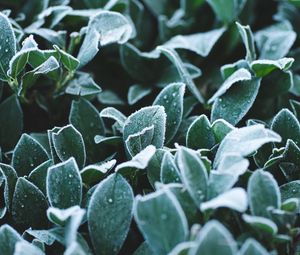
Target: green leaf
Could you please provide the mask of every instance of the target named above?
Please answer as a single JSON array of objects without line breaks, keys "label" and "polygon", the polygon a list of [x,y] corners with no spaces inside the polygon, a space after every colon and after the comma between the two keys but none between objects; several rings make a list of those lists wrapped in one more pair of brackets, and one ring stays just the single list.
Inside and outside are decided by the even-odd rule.
[{"label": "green leaf", "polygon": [[215,138],[211,125],[209,121],[205,115],[201,115],[196,119],[193,122],[190,126],[187,132],[186,137],[186,146],[192,149],[208,149],[212,148],[215,144]]},{"label": "green leaf", "polygon": [[9,97],[0,104],[0,146],[4,152],[13,149],[20,137],[22,133],[23,127],[23,112],[20,105],[19,101],[15,95],[11,95],[13,96]]},{"label": "green leaf", "polygon": [[142,131],[145,128],[149,127],[153,125],[154,129],[152,143],[156,148],[160,148],[164,145],[166,126],[166,116],[165,112],[164,107],[160,106],[151,106],[142,108],[129,116],[125,122],[123,130],[123,140],[126,141],[130,135],[132,135]]},{"label": "green leaf", "polygon": [[74,158],[70,158],[70,159],[62,163],[57,164],[53,166],[48,169],[47,182],[47,196],[52,207],[56,207],[62,209],[68,208],[75,205],[80,205],[82,197],[82,182],[78,167]]},{"label": "green leaf", "polygon": [[[21,137],[14,150],[12,160],[12,165],[16,170],[19,176],[24,176],[29,174],[34,168],[38,166],[42,163],[48,160],[48,156],[47,153],[41,145],[34,139],[30,136],[24,133]],[[29,154],[27,153],[30,152]]]},{"label": "green leaf", "polygon": [[277,145],[280,146],[285,146],[286,143],[288,139],[289,139],[293,140],[296,144],[296,145],[300,146],[300,125],[298,120],[297,119],[288,109],[285,108],[281,110],[281,111],[277,113],[273,120],[271,125],[271,129],[277,133],[282,137],[282,141]]},{"label": "green leaf", "polygon": [[[236,71],[231,75],[227,78],[218,90],[208,101],[209,104],[213,102],[218,98],[225,94],[232,86],[234,84],[238,82],[247,81],[251,80],[251,73],[247,70],[245,68],[241,68]],[[244,84],[243,86],[245,86]]]},{"label": "green leaf", "polygon": [[271,220],[270,219],[258,216],[255,216],[244,214],[242,217],[244,221],[256,230],[269,235],[274,235],[278,232],[278,228],[276,224]]},{"label": "green leaf", "polygon": [[86,100],[81,98],[80,100],[72,102],[71,108],[69,116],[69,121],[82,135],[86,149],[87,159],[88,162],[93,162],[97,161],[99,157],[98,152],[97,146],[94,141],[94,137],[97,135],[103,135],[105,131],[103,122],[99,115],[98,111],[90,102]]},{"label": "green leaf", "polygon": [[215,137],[216,142],[219,143],[221,142],[228,133],[234,129],[234,126],[233,126],[229,123],[226,121],[222,119],[217,119],[219,120],[214,121],[211,126],[212,129]]},{"label": "green leaf", "polygon": [[70,158],[70,157],[74,157],[76,161],[80,168],[81,168],[85,165],[86,157],[85,145],[81,134],[75,129],[73,125],[67,125],[59,130],[58,132],[52,134],[52,137],[55,150],[57,154],[61,161],[64,161]]},{"label": "green leaf", "polygon": [[126,141],[125,142],[126,148],[131,156],[133,157],[148,146],[149,145],[151,145],[153,139],[154,131],[154,127],[152,124],[152,126],[144,128],[142,131],[132,135],[129,135]]},{"label": "green leaf", "polygon": [[270,142],[281,142],[281,137],[274,132],[265,128],[260,124],[250,126],[241,128],[237,128],[230,132],[222,141],[218,149],[214,162],[214,166],[218,166],[222,158],[229,154],[234,154],[239,155],[245,157],[251,154],[263,145]]},{"label": "green leaf", "polygon": [[213,47],[223,34],[226,30],[223,26],[222,28],[212,30],[207,32],[191,34],[189,35],[177,35],[165,43],[164,46],[174,49],[184,49],[192,51],[199,55],[203,57],[207,57],[211,51]]},{"label": "green leaf", "polygon": [[164,88],[158,95],[153,103],[153,105],[160,105],[164,107],[167,116],[166,119],[166,144],[170,142],[176,134],[177,131],[181,123],[183,111],[183,100],[185,89],[185,85],[182,83],[173,83]]},{"label": "green leaf", "polygon": [[298,180],[290,182],[289,182],[280,186],[280,190],[282,201],[284,201],[291,198],[299,198],[300,196],[300,181]]},{"label": "green leaf", "polygon": [[8,18],[1,11],[0,14],[0,24],[1,28],[0,53],[0,80],[2,80],[6,81],[9,79],[7,75],[7,71],[9,70],[9,63],[13,56],[15,55],[16,51],[16,38],[11,24]]},{"label": "green leaf", "polygon": [[190,250],[189,255],[209,255],[213,254],[218,255],[232,255],[237,254],[237,245],[230,232],[220,223],[218,221],[212,220],[205,224],[205,225],[198,234],[196,240],[197,246]]},{"label": "green leaf", "polygon": [[236,19],[243,8],[247,0],[206,0],[210,5],[218,18],[220,20],[224,23],[227,24],[232,22]]},{"label": "green leaf", "polygon": [[256,216],[260,216],[270,218],[270,214],[268,210],[268,207],[279,208],[281,199],[280,194],[279,188],[276,181],[273,176],[269,173],[261,170],[256,170],[252,175],[249,180],[247,189],[250,208],[252,214]]},{"label": "green leaf", "polygon": [[106,107],[108,108],[104,108],[100,113],[100,117],[105,118],[113,119],[115,121],[123,128],[125,122],[127,118],[126,117],[126,116],[119,111],[113,107]]},{"label": "green leaf", "polygon": [[245,116],[252,106],[257,96],[260,86],[261,79],[255,78],[250,81],[243,81],[233,86],[222,96],[217,100],[215,100],[212,108],[211,117],[212,122],[220,118],[221,118],[229,122],[230,124],[235,125]]},{"label": "green leaf", "polygon": [[45,254],[42,250],[38,248],[34,245],[29,243],[29,242],[24,241],[20,241],[16,243],[14,255],[45,255]]},{"label": "green leaf", "polygon": [[196,205],[199,206],[205,200],[207,196],[208,184],[208,176],[206,168],[204,164],[194,151],[188,149],[181,146],[178,151],[177,164],[179,169],[181,173],[182,179],[181,177],[183,183],[186,187],[189,193],[193,199]]},{"label": "green leaf", "polygon": [[273,71],[277,69],[279,70],[286,71],[291,67],[294,61],[294,59],[292,58],[280,58],[282,59],[274,60],[257,60],[252,62],[250,66],[251,66],[251,68],[254,72],[257,77],[263,77],[269,74]]},{"label": "green leaf", "polygon": [[54,45],[54,49],[60,54],[60,60],[64,66],[69,72],[73,72],[78,68],[79,64],[79,60],[74,57],[61,49],[58,46]]},{"label": "green leaf", "polygon": [[130,186],[122,176],[118,174],[112,174],[98,185],[91,198],[88,209],[88,221],[89,231],[96,254],[118,254],[126,238],[131,223],[133,202],[134,198],[133,192]]},{"label": "green leaf", "polygon": [[30,72],[35,75],[40,74],[47,74],[59,68],[60,67],[59,63],[55,57],[54,56],[50,56],[47,60]]},{"label": "green leaf", "polygon": [[161,149],[157,149],[151,159],[148,163],[147,170],[147,176],[149,181],[153,188],[155,186],[155,182],[159,182],[160,180],[161,166],[164,155],[166,152],[166,150]]},{"label": "green leaf", "polygon": [[47,226],[46,212],[48,205],[46,198],[42,192],[33,184],[25,179],[24,177],[20,177],[17,181],[13,198],[12,205],[12,216],[15,222],[19,225],[25,228],[30,228],[28,227],[37,228],[43,228]]},{"label": "green leaf", "polygon": [[161,182],[166,184],[169,183],[175,183],[180,182],[180,174],[175,162],[174,158],[171,153],[167,152],[166,154],[165,152],[161,165],[160,178]]},{"label": "green leaf", "polygon": [[80,62],[80,67],[86,65],[90,60],[94,58],[98,51],[98,44],[100,43],[101,46],[104,46],[108,44],[115,43],[123,44],[129,40],[133,33],[133,28],[131,24],[127,18],[121,14],[116,12],[106,11],[101,10],[96,15],[92,16],[89,22],[88,27],[85,38],[82,44],[79,52],[77,57]]},{"label": "green leaf", "polygon": [[104,105],[125,105],[125,101],[121,98],[120,97],[118,94],[111,90],[104,90],[99,94],[98,93],[97,98],[100,103]]},{"label": "green leaf", "polygon": [[133,254],[134,255],[154,255],[149,246],[146,242],[143,242],[135,251]]},{"label": "green leaf", "polygon": [[20,236],[16,230],[15,230],[10,226],[6,224],[3,224],[0,228],[0,241],[1,253],[4,255],[13,255],[15,250],[15,246],[17,242],[22,240],[21,236]]},{"label": "green leaf", "polygon": [[201,211],[214,210],[218,208],[222,208],[223,207],[238,211],[239,212],[245,212],[247,209],[248,204],[247,201],[247,194],[244,189],[240,188],[234,188],[206,202],[203,202],[200,206]]},{"label": "green leaf", "polygon": [[95,95],[99,94],[102,90],[99,86],[100,85],[96,84],[94,80],[89,73],[80,72],[76,72],[76,77],[69,82],[68,83],[66,87],[65,91],[67,94],[76,95],[84,97]]},{"label": "green leaf", "polygon": [[241,255],[253,255],[251,254],[260,255],[267,255],[269,254],[267,250],[258,242],[254,239],[250,238],[248,238],[244,243],[241,248],[238,254]]},{"label": "green leaf", "polygon": [[256,58],[256,53],[254,39],[250,26],[244,26],[237,22],[236,23],[236,24],[243,42],[246,49],[246,60],[250,62],[254,61]]},{"label": "green leaf", "polygon": [[127,97],[128,103],[129,105],[133,105],[139,101],[143,98],[150,94],[152,91],[153,90],[149,87],[147,87],[140,85],[136,84],[131,86],[130,87],[128,91]]},{"label": "green leaf", "polygon": [[154,254],[160,255],[164,255],[171,251],[177,244],[186,240],[187,239],[188,229],[187,221],[183,211],[180,205],[173,194],[166,189],[161,189],[153,193],[142,197],[138,195],[135,202],[134,211],[135,220],[144,237]]}]

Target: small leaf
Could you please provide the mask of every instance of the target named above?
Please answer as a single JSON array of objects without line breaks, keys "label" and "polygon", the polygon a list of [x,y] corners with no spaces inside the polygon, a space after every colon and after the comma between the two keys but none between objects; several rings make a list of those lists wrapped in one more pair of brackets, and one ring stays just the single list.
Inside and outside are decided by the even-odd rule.
[{"label": "small leaf", "polygon": [[152,89],[149,87],[147,87],[136,84],[137,85],[133,85],[129,88],[127,97],[128,103],[129,105],[133,105],[152,92]]},{"label": "small leaf", "polygon": [[269,173],[261,170],[256,170],[252,175],[249,180],[248,185],[248,189],[247,189],[250,208],[252,214],[256,216],[260,216],[270,218],[270,215],[267,209],[270,207],[279,208],[281,199],[280,194],[279,188],[273,176]]},{"label": "small leaf", "polygon": [[196,238],[197,246],[191,249],[189,253],[191,255],[212,255],[210,254],[219,255],[233,255],[237,254],[237,245],[230,232],[220,223],[218,221],[212,220],[205,224],[205,226],[201,229]]},{"label": "small leaf", "polygon": [[8,81],[7,71],[9,70],[9,63],[13,56],[15,55],[16,51],[16,40],[14,32],[11,24],[8,18],[1,11],[0,14],[0,24],[1,28],[0,57],[0,80]]},{"label": "small leaf", "polygon": [[164,155],[161,166],[160,178],[161,182],[165,184],[170,183],[175,183],[180,182],[180,174],[175,163],[174,158],[171,153],[168,152],[164,154]]},{"label": "small leaf", "polygon": [[263,233],[265,233],[269,235],[274,235],[278,232],[278,228],[276,224],[271,220],[270,219],[258,216],[255,216],[244,214],[242,217],[245,222],[255,229]]},{"label": "small leaf", "polygon": [[96,96],[98,97],[97,98],[100,103],[104,105],[123,105],[127,104],[125,102],[118,94],[111,90],[104,90]]},{"label": "small leaf", "polygon": [[85,164],[86,158],[86,154],[84,142],[81,134],[71,125],[67,125],[59,130],[58,132],[52,134],[53,143],[57,154],[61,161],[63,161],[69,159],[70,157],[74,157],[76,161],[80,168],[82,168]]},{"label": "small leaf", "polygon": [[[13,96],[9,97],[0,104],[0,145],[3,151],[8,151],[12,149],[16,144],[22,133],[23,127],[23,113],[19,101],[15,95],[11,95]],[[1,16],[0,19],[1,21]]]},{"label": "small leaf", "polygon": [[212,210],[214,210],[218,208],[223,207],[238,211],[239,212],[245,212],[247,209],[248,204],[247,201],[247,194],[244,189],[240,188],[234,188],[229,191],[225,192],[217,197],[210,200],[206,202],[203,202],[200,206],[201,211]]},{"label": "small leaf", "polygon": [[257,60],[252,62],[251,64],[251,68],[254,72],[257,77],[263,77],[269,74],[273,71],[277,69],[279,70],[286,71],[291,67],[294,61],[294,59],[292,58],[280,58],[282,59],[274,60]]},{"label": "small leaf", "polygon": [[164,107],[167,116],[166,123],[166,143],[169,143],[173,138],[175,136],[178,129],[181,123],[183,111],[183,100],[185,89],[185,85],[182,83],[173,83],[164,88],[158,95],[153,103],[153,105],[160,105]]},{"label": "small leaf", "polygon": [[177,35],[165,43],[164,46],[174,49],[184,49],[192,51],[199,55],[203,57],[207,57],[211,51],[213,47],[223,34],[226,30],[223,26],[222,28],[212,30],[207,32],[191,34],[189,35]]},{"label": "small leaf", "polygon": [[180,147],[178,151],[178,156],[177,161],[178,167],[180,170],[182,178],[181,178],[183,183],[186,187],[188,191],[193,199],[196,205],[199,206],[205,200],[207,196],[208,182],[208,176],[207,171],[204,164],[196,154],[195,152],[184,147]]},{"label": "small leaf", "polygon": [[254,61],[256,59],[256,55],[254,39],[250,26],[244,26],[237,22],[236,23],[238,29],[243,41],[244,45],[246,49],[246,60],[250,62]]},{"label": "small leaf", "polygon": [[25,228],[31,227],[34,228],[42,228],[47,226],[46,212],[48,205],[46,198],[42,192],[34,185],[21,176],[17,181],[16,185],[12,203],[12,216],[15,222]]},{"label": "small leaf", "polygon": [[[24,176],[29,174],[34,168],[38,166],[42,163],[48,160],[48,156],[47,153],[41,145],[34,139],[30,136],[26,134],[23,134],[15,148],[12,159],[12,165],[16,170],[19,176]],[[29,154],[27,153],[30,152]]]},{"label": "small leaf", "polygon": [[191,148],[192,149],[211,149],[215,144],[215,138],[211,125],[209,121],[205,115],[201,115],[191,124],[187,132],[186,137],[186,141],[187,147]]},{"label": "small leaf", "polygon": [[229,122],[230,124],[235,125],[245,116],[252,106],[257,96],[260,86],[261,79],[255,78],[250,81],[243,81],[233,86],[222,96],[217,100],[215,100],[212,108],[211,117],[212,122],[218,119],[223,119]]},{"label": "small leaf", "polygon": [[101,46],[104,46],[108,44],[115,43],[123,44],[129,40],[133,33],[133,28],[131,24],[126,17],[121,14],[116,12],[106,11],[101,11],[92,16],[89,22],[87,32],[84,40],[81,47],[77,58],[79,59],[80,63],[80,67],[85,65],[97,54],[98,50],[98,44],[100,43]]},{"label": "small leaf", "polygon": [[82,182],[78,167],[74,158],[70,158],[70,159],[62,163],[57,164],[53,166],[48,169],[47,182],[47,196],[49,200],[52,207],[56,207],[62,209],[68,208],[75,205],[80,205],[82,196]]},{"label": "small leaf", "polygon": [[269,254],[267,250],[259,243],[254,239],[250,238],[246,240],[242,246],[238,254],[241,255],[251,255],[255,254],[256,255],[267,255]]},{"label": "small leaf", "polygon": [[79,64],[79,60],[74,57],[61,49],[58,46],[54,45],[54,49],[59,52],[60,56],[60,60],[68,71],[71,72],[73,72],[78,68]]},{"label": "small leaf", "polygon": [[6,255],[13,255],[15,250],[15,246],[17,242],[22,240],[21,236],[20,236],[16,230],[15,230],[10,226],[6,224],[3,224],[0,228],[0,240],[1,254]]},{"label": "small leaf", "polygon": [[134,216],[138,226],[144,237],[154,254],[163,255],[168,254],[177,244],[186,240],[188,232],[188,227],[186,218],[180,205],[173,194],[167,190],[161,189],[153,193],[142,197],[137,195],[134,210]]},{"label": "small leaf", "polygon": [[300,126],[299,122],[295,116],[287,109],[284,108],[279,112],[276,115],[273,120],[271,125],[271,129],[275,131],[277,133],[282,137],[282,141],[277,145],[280,146],[285,146],[286,143],[288,139],[289,139],[293,140],[296,144],[296,145],[300,146]]},{"label": "small leaf", "polygon": [[97,135],[103,135],[105,131],[103,122],[99,115],[98,111],[90,102],[86,100],[81,98],[80,100],[72,102],[71,108],[69,116],[69,121],[81,134],[83,138],[86,150],[87,158],[87,162],[96,162],[99,157],[98,152],[98,148],[94,141],[94,137]]},{"label": "small leaf", "polygon": [[272,131],[265,128],[260,124],[250,126],[241,128],[237,128],[230,132],[222,141],[218,149],[214,162],[214,166],[217,166],[221,160],[226,154],[231,153],[239,155],[245,157],[249,155],[254,152],[263,145],[270,142],[281,142],[281,137]]},{"label": "small leaf", "polygon": [[130,227],[132,216],[132,210],[134,197],[133,192],[130,186],[122,176],[118,174],[112,174],[98,185],[91,198],[88,209],[88,221],[89,231],[96,254],[118,254],[118,253],[124,242]]},{"label": "small leaf", "polygon": [[126,120],[126,116],[119,111],[113,107],[106,107],[108,108],[104,108],[100,113],[100,117],[105,118],[113,119],[115,121],[123,128],[124,124]]},{"label": "small leaf", "polygon": [[28,243],[30,242],[23,241],[18,241],[15,247],[15,250],[14,255],[45,255],[45,253],[43,251],[32,244]]},{"label": "small leaf", "polygon": [[298,180],[290,182],[289,182],[280,186],[280,189],[282,201],[284,201],[290,198],[299,198],[300,196],[300,181]]},{"label": "small leaf", "polygon": [[153,188],[155,186],[155,182],[159,182],[160,180],[161,166],[164,155],[166,152],[166,150],[161,149],[157,149],[152,157],[148,163],[147,170],[147,176],[149,181]]},{"label": "small leaf", "polygon": [[164,143],[166,126],[166,115],[164,109],[164,107],[160,106],[148,106],[150,107],[145,107],[134,113],[128,117],[124,125],[123,134],[123,138],[125,142],[131,134],[132,135],[142,131],[145,128],[149,127],[153,125],[154,126],[154,130],[152,142],[152,145],[156,146],[156,148],[161,148]]},{"label": "small leaf", "polygon": [[37,67],[33,70],[31,72],[36,75],[37,74],[46,74],[59,68],[60,66],[58,62],[55,57],[51,56],[46,60],[46,61]]},{"label": "small leaf", "polygon": [[226,121],[222,119],[218,119],[212,123],[212,129],[214,133],[216,142],[219,143],[221,142],[228,133],[234,129],[234,126],[233,126],[229,123]]}]

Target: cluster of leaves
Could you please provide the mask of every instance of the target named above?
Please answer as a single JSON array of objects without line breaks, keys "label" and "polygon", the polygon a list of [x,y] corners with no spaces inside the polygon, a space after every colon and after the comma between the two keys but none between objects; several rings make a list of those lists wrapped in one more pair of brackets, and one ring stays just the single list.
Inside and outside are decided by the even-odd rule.
[{"label": "cluster of leaves", "polygon": [[238,255],[296,254],[300,252],[300,130],[300,60],[299,22],[300,6],[299,1],[247,0],[0,0],[0,255],[40,255],[44,254],[85,255],[133,254],[138,255]]}]

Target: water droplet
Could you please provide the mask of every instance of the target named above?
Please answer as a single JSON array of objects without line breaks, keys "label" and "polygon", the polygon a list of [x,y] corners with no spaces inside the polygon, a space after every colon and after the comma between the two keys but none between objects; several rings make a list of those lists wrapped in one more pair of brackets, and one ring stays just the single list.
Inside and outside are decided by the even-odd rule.
[{"label": "water droplet", "polygon": [[69,178],[72,178],[74,176],[71,174],[69,174]]},{"label": "water droplet", "polygon": [[24,208],[24,205],[22,203],[21,208]]},{"label": "water droplet", "polygon": [[4,41],[8,42],[8,38]]},{"label": "water droplet", "polygon": [[108,200],[109,203],[112,203],[113,201],[110,197]]},{"label": "water droplet", "polygon": [[162,220],[166,220],[167,219],[167,215],[166,214],[162,214],[161,217]]},{"label": "water droplet", "polygon": [[5,49],[5,52],[8,52],[8,49]]},{"label": "water droplet", "polygon": [[167,99],[167,96],[165,94],[163,98],[166,99]]},{"label": "water droplet", "polygon": [[175,103],[174,101],[173,106],[176,107],[177,105],[176,101]]},{"label": "water droplet", "polygon": [[173,95],[171,96],[176,97],[176,93],[175,92],[171,94]]}]

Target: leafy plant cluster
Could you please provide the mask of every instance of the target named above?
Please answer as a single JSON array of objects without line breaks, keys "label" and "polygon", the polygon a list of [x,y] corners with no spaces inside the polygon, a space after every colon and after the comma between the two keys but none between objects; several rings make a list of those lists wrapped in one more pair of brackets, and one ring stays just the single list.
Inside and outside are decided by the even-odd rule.
[{"label": "leafy plant cluster", "polygon": [[298,254],[300,250],[300,100],[300,42],[297,36],[300,32],[300,6],[299,1],[246,0],[0,0],[0,255],[40,255],[44,254],[85,255],[131,254],[136,255],[265,255]]}]

